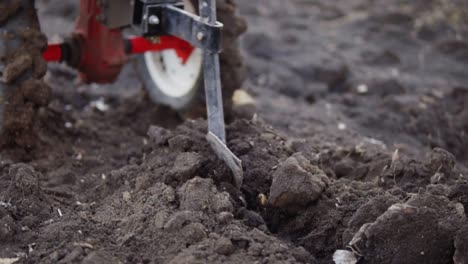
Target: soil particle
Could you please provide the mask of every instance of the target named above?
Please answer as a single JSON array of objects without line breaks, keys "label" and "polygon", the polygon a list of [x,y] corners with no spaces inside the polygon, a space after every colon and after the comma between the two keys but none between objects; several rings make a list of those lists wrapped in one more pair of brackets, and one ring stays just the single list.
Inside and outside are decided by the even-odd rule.
[{"label": "soil particle", "polygon": [[455,250],[456,248],[455,254],[453,258],[454,263],[457,264],[467,264],[468,262],[468,225],[467,225],[458,232],[456,236],[455,243]]},{"label": "soil particle", "polygon": [[323,171],[321,171],[318,167],[311,165],[309,161],[299,154],[288,158],[286,161],[279,165],[278,169],[273,176],[273,181],[270,190],[270,196],[269,200],[272,206],[280,208],[294,213],[299,211],[301,207],[307,206],[308,204],[317,200],[325,189],[329,180]]}]

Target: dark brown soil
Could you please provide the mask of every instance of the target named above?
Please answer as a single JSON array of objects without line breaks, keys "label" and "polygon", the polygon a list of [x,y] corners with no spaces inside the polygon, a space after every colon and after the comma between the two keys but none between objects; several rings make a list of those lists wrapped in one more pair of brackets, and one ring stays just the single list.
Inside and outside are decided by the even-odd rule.
[{"label": "dark brown soil", "polygon": [[[9,148],[0,152],[0,258],[18,259],[18,263],[334,263],[367,263],[467,263],[468,159],[468,34],[466,21],[460,18],[466,7],[466,1],[432,1],[362,0],[304,1],[238,0],[239,7],[249,23],[249,30],[242,42],[249,76],[244,89],[255,96],[257,113],[252,117],[252,108],[236,108],[239,118],[228,125],[228,145],[244,162],[245,182],[240,191],[230,184],[230,170],[213,154],[205,139],[206,123],[203,119],[182,121],[170,110],[151,104],[141,91],[141,84],[130,64],[116,84],[103,86],[78,84],[75,73],[60,65],[50,65],[46,80],[52,89],[52,102],[39,112],[38,147],[32,150]],[[73,1],[43,0],[38,3],[44,30],[52,40],[71,29],[76,5]],[[351,262],[338,261],[345,254]]]},{"label": "dark brown soil", "polygon": [[41,33],[38,19],[33,2],[14,0],[5,2],[0,4],[0,21],[1,29],[0,60],[2,67],[0,74],[1,84],[0,104],[1,135],[0,146],[9,145],[16,145],[25,148],[31,148],[35,146],[36,133],[34,127],[36,123],[36,113],[40,107],[46,106],[49,102],[50,88],[41,80],[47,71],[47,65],[42,58],[42,53],[47,45],[47,38]]}]

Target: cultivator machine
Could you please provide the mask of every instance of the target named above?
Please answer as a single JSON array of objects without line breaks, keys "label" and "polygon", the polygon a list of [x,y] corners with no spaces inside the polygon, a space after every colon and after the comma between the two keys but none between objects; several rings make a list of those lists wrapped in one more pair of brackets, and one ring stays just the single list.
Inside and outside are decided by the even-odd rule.
[{"label": "cultivator machine", "polygon": [[[79,71],[82,80],[88,83],[107,83],[115,81],[124,65],[132,55],[140,54],[137,59],[144,83],[150,96],[155,102],[165,104],[177,110],[190,108],[194,100],[198,100],[202,96],[206,105],[209,131],[206,138],[218,156],[225,161],[234,174],[235,184],[240,187],[243,177],[241,161],[226,147],[226,141],[221,82],[219,54],[222,49],[223,24],[217,21],[216,0],[81,0],[79,16],[76,23],[75,31],[63,43],[49,44],[42,57],[49,62],[64,62]],[[0,84],[0,92],[4,97],[4,101],[0,106],[0,115],[6,120],[8,114],[14,110],[8,109],[8,94],[16,86],[21,86],[25,83],[24,79],[38,77],[37,71],[23,66],[9,50],[15,38],[6,41],[0,42],[0,54],[4,62],[0,66],[3,80]],[[0,31],[7,32],[22,30],[31,25],[31,18],[25,18],[26,14],[15,16],[21,9],[34,11],[34,0],[23,1],[8,0],[0,4],[0,8],[6,15],[0,14]],[[19,36],[17,45],[26,46],[29,40],[22,40]],[[204,86],[204,96],[197,91]],[[34,59],[26,64],[37,65]],[[20,73],[10,73],[19,69]],[[10,78],[12,74],[19,75]]]}]

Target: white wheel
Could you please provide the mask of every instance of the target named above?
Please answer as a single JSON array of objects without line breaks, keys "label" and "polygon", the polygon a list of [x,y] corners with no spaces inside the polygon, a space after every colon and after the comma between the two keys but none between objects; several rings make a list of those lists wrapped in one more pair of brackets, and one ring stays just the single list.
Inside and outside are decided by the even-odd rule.
[{"label": "white wheel", "polygon": [[[181,110],[189,107],[192,102],[197,95],[201,83],[203,56],[203,52],[199,49],[195,49],[184,65],[183,61],[177,55],[175,50],[167,50],[160,52],[148,52],[139,57],[140,70],[143,78],[144,84],[152,100],[158,103],[167,105],[177,110]],[[185,10],[192,13],[196,13],[196,8],[190,0],[184,0]]]}]

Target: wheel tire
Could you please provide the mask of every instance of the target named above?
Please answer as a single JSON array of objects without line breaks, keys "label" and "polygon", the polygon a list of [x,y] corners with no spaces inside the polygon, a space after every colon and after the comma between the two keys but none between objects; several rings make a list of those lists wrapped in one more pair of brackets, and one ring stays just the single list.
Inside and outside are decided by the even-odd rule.
[{"label": "wheel tire", "polygon": [[[237,7],[234,0],[217,0],[217,10],[218,20],[224,24],[223,39],[223,51],[220,55],[221,73],[221,77],[224,107],[226,115],[230,115],[232,104],[232,98],[234,91],[240,88],[245,78],[245,70],[239,46],[239,36],[247,30],[246,21],[237,15]],[[155,102],[167,105],[180,112],[187,117],[194,118],[206,115],[206,111],[203,80],[203,74],[200,72],[193,87],[188,93],[183,96],[177,97],[168,96],[158,85],[153,79],[146,61],[143,55],[138,58],[138,67],[140,75],[151,99]],[[195,10],[198,10],[198,0],[190,0]]]},{"label": "wheel tire", "polygon": [[41,33],[33,0],[4,0],[0,5],[0,121],[1,145],[12,144],[27,148],[33,147],[37,141],[33,132],[35,117],[39,107],[47,104],[50,94],[50,88],[41,80],[47,70],[47,66],[42,57],[42,53],[47,45],[47,38]]}]

